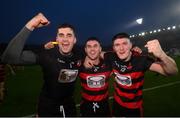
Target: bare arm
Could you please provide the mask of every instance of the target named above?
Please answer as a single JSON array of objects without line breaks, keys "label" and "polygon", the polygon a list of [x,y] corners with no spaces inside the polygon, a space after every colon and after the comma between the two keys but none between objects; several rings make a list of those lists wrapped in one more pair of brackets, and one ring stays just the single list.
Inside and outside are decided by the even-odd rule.
[{"label": "bare arm", "polygon": [[157,72],[159,73],[167,76],[168,75],[174,75],[178,73],[178,69],[176,64],[174,60],[170,57],[162,50],[158,40],[151,40],[153,41],[148,41],[146,45],[144,46],[148,48],[148,52],[153,54],[155,57],[159,59],[160,60],[156,62],[151,65],[149,69],[152,71]]}]

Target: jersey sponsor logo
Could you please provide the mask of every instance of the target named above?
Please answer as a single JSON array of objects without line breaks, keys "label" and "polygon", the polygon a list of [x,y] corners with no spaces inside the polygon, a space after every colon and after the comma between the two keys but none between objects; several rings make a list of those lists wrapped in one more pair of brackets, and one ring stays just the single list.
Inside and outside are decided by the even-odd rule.
[{"label": "jersey sponsor logo", "polygon": [[119,63],[116,61],[114,61],[115,66],[119,68],[121,72],[125,72],[127,70],[131,70],[132,68],[132,66],[130,62],[128,65],[117,64]]},{"label": "jersey sponsor logo", "polygon": [[104,86],[105,86],[105,76],[103,75],[100,75],[96,76],[88,76],[87,79],[87,86],[91,88],[100,88]]},{"label": "jersey sponsor logo", "polygon": [[132,80],[130,76],[125,76],[118,73],[115,73],[115,79],[117,83],[122,85],[125,86],[131,86],[132,84]]},{"label": "jersey sponsor logo", "polygon": [[69,83],[75,81],[78,74],[78,70],[65,69],[61,69],[60,74],[59,72],[58,82],[63,83]]},{"label": "jersey sponsor logo", "polygon": [[60,63],[65,63],[65,61],[58,58],[57,57],[57,61]]},{"label": "jersey sponsor logo", "polygon": [[127,66],[125,65],[121,65],[120,71],[123,72],[125,72],[127,70]]}]

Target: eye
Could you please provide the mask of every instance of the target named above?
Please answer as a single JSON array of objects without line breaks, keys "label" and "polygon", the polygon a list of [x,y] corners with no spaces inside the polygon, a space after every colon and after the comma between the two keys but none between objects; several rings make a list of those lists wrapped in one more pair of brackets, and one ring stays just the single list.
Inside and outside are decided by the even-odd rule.
[{"label": "eye", "polygon": [[114,44],[115,47],[118,47],[120,45],[118,44]]},{"label": "eye", "polygon": [[67,34],[67,38],[70,38],[74,35],[71,34]]},{"label": "eye", "polygon": [[61,33],[57,35],[59,36],[57,37],[63,38],[64,36],[65,35]]},{"label": "eye", "polygon": [[126,45],[129,43],[125,42],[122,44]]},{"label": "eye", "polygon": [[98,44],[95,44],[94,47],[97,48],[98,46]]}]

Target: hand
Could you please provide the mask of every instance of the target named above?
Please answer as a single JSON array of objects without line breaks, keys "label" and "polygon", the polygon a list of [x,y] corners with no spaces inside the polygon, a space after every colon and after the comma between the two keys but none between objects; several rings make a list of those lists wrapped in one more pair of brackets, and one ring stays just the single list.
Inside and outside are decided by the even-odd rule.
[{"label": "hand", "polygon": [[54,48],[54,44],[51,42],[49,42],[45,44],[44,47],[45,49],[49,49]]},{"label": "hand", "polygon": [[49,23],[50,25],[50,23],[46,17],[41,13],[38,14],[29,21],[26,25],[27,28],[32,31],[33,30],[36,28],[42,27],[43,26],[47,26]]},{"label": "hand", "polygon": [[136,46],[134,47],[130,50],[139,54],[143,53],[142,52],[142,50],[138,47]]},{"label": "hand", "polygon": [[86,56],[83,64],[85,68],[90,68],[94,67],[94,65],[90,59]]},{"label": "hand", "polygon": [[148,41],[146,45],[144,46],[148,49],[148,53],[152,53],[155,57],[160,58],[165,54],[165,53],[162,49],[158,40],[156,39],[154,40]]}]

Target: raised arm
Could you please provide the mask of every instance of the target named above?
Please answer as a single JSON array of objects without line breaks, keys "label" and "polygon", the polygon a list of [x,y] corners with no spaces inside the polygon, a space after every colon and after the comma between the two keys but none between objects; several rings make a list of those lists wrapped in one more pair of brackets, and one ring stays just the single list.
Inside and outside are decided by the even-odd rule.
[{"label": "raised arm", "polygon": [[148,41],[146,45],[144,46],[148,48],[148,52],[153,54],[156,58],[158,58],[159,61],[156,62],[151,65],[150,68],[151,71],[157,72],[159,73],[167,76],[168,75],[173,75],[178,73],[178,69],[176,64],[174,60],[170,57],[167,55],[166,54],[162,49],[160,45],[158,40],[155,39],[155,40]]},{"label": "raised arm", "polygon": [[49,22],[44,16],[42,13],[39,13],[39,14],[32,18],[20,32],[11,40],[3,54],[1,58],[1,60],[3,63],[16,64],[32,64],[36,62],[36,55],[31,51],[23,51],[24,46],[27,39],[31,33],[35,28],[38,28],[49,24]]}]

